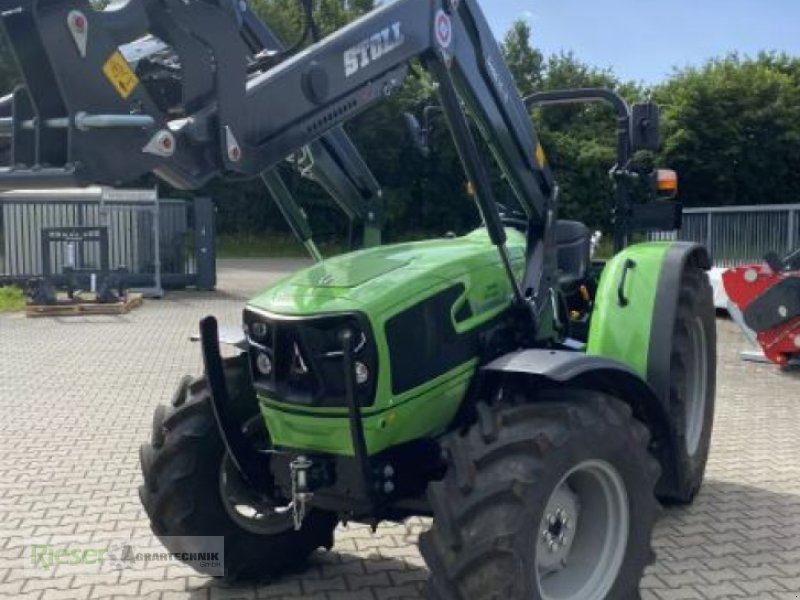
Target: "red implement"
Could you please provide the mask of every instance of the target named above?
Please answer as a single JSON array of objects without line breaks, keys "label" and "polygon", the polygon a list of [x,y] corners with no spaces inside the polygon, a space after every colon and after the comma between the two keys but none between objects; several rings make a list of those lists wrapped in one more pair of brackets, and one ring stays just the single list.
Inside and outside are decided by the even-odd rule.
[{"label": "red implement", "polygon": [[750,264],[727,270],[722,277],[724,286],[729,299],[739,311],[741,315],[733,315],[737,322],[750,333],[754,334],[766,357],[773,362],[783,367],[800,358],[800,313],[797,309],[800,299],[800,271],[788,271],[775,272],[766,264]]}]

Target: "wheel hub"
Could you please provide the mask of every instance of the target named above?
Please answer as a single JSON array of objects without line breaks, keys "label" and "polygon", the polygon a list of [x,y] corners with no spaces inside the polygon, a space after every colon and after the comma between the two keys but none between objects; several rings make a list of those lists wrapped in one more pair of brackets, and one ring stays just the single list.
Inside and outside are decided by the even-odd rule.
[{"label": "wheel hub", "polygon": [[562,483],[550,498],[540,525],[540,538],[538,542],[539,569],[545,572],[552,572],[561,569],[565,565],[575,538],[575,531],[577,527],[580,510],[578,498],[569,488],[566,483]]},{"label": "wheel hub", "polygon": [[621,475],[610,463],[599,460],[587,460],[575,466],[564,475],[549,498],[539,524],[536,547],[536,580],[542,600],[604,600],[611,591],[623,562],[630,528],[630,517],[627,491]]}]

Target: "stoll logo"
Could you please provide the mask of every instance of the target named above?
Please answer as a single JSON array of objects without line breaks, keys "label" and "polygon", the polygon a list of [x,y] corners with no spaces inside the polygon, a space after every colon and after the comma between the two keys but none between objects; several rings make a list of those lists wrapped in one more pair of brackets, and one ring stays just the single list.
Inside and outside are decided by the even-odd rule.
[{"label": "stoll logo", "polygon": [[396,22],[390,26],[364,40],[344,53],[345,76],[349,78],[373,62],[378,60],[394,51],[403,45],[405,41],[400,22]]}]

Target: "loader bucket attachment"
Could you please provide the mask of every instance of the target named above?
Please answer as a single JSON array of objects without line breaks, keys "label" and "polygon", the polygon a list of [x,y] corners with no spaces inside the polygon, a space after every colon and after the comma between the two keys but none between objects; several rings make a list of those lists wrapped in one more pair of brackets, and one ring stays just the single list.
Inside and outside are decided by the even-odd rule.
[{"label": "loader bucket attachment", "polygon": [[[8,164],[0,170],[0,189],[58,187],[94,184],[118,185],[154,171],[178,187],[197,187],[213,172],[188,144],[181,144],[181,123],[154,100],[153,89],[143,85],[136,67],[142,58],[157,52],[169,52],[168,46],[152,35],[147,0],[132,0],[115,8],[98,11],[86,0],[0,0],[0,17],[23,77],[23,83],[0,101],[0,133],[7,147]],[[173,54],[177,72],[182,70],[180,58]]]}]

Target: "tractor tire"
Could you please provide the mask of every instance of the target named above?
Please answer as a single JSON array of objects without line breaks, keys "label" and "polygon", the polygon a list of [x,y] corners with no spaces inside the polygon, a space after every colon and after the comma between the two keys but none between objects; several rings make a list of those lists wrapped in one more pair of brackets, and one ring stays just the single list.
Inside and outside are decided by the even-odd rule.
[{"label": "tractor tire", "polygon": [[698,267],[690,266],[685,269],[680,286],[678,304],[673,332],[672,349],[670,364],[670,418],[675,437],[675,478],[668,490],[659,489],[659,497],[663,502],[687,504],[693,501],[701,487],[709,454],[715,407],[717,350],[716,343],[716,314],[713,298],[713,292],[706,273]]},{"label": "tractor tire", "polygon": [[652,560],[651,537],[658,506],[653,490],[660,475],[660,466],[648,450],[650,431],[632,416],[629,407],[617,399],[593,391],[565,389],[539,391],[537,401],[514,405],[478,406],[478,422],[467,431],[451,434],[444,444],[449,466],[443,481],[430,483],[428,495],[434,515],[432,529],[420,536],[420,549],[432,574],[426,588],[427,597],[438,600],[589,600],[638,598],[640,581],[645,568]]},{"label": "tractor tire", "polygon": [[[236,470],[229,459],[214,417],[208,386],[204,378],[190,380],[182,381],[169,409],[160,406],[155,412],[151,443],[141,446],[140,459],[145,483],[139,487],[140,499],[150,519],[153,532],[170,552],[206,552],[218,550],[203,538],[211,536],[224,536],[225,580],[264,580],[297,570],[318,547],[332,548],[337,516],[313,509],[307,516],[300,531],[294,531],[291,513],[281,514],[277,512],[255,517],[236,512],[227,497],[233,493],[230,472]],[[226,361],[225,368],[232,398],[236,399],[237,382],[245,383],[242,361],[235,359]],[[218,572],[211,572],[195,567],[200,573],[217,576]],[[251,421],[257,426],[261,416]]]}]

